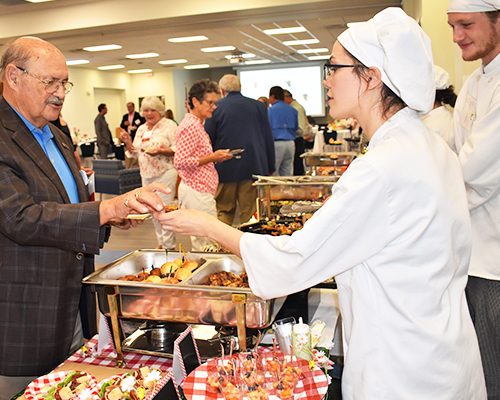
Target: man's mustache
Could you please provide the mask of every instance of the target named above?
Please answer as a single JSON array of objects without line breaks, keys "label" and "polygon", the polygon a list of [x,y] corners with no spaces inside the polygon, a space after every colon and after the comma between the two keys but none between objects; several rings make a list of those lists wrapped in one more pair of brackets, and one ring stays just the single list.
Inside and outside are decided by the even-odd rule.
[{"label": "man's mustache", "polygon": [[64,100],[63,100],[56,96],[53,96],[45,101],[46,104],[52,104],[59,105],[63,105]]}]

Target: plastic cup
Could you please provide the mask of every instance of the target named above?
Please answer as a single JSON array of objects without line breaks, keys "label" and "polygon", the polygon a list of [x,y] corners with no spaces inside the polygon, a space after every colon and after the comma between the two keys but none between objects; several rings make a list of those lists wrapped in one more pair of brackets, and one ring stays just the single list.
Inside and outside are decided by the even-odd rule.
[{"label": "plastic cup", "polygon": [[273,327],[278,344],[281,351],[282,352],[290,356],[291,352],[292,340],[292,336],[293,326],[295,322],[295,317],[289,317],[276,321],[273,325]]}]

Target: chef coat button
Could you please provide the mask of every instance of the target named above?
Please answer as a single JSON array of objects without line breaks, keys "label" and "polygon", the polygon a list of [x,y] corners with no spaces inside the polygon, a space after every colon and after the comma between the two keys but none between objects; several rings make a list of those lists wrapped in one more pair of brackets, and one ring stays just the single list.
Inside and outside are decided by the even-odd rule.
[{"label": "chef coat button", "polygon": [[476,79],[479,83],[479,81],[481,77],[479,76],[478,75]]},{"label": "chef coat button", "polygon": [[84,254],[80,252],[78,254],[77,252],[76,259],[78,260],[82,260],[84,256]]},{"label": "chef coat button", "polygon": [[492,76],[488,81],[488,83],[491,83],[493,79]]}]

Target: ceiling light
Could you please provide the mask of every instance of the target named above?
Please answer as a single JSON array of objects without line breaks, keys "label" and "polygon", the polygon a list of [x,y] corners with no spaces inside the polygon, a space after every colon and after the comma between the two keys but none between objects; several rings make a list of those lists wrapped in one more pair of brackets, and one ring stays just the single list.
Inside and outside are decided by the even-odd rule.
[{"label": "ceiling light", "polygon": [[244,54],[230,55],[226,55],[225,57],[226,59],[230,59],[234,57],[238,57],[241,56],[243,58],[251,58],[256,57],[256,55],[252,53],[242,53]]},{"label": "ceiling light", "polygon": [[110,65],[106,66],[101,66],[97,68],[100,70],[108,70],[121,69],[125,67],[124,65]]},{"label": "ceiling light", "polygon": [[289,46],[298,45],[315,44],[319,43],[319,40],[317,39],[304,39],[306,40],[302,40],[284,41],[283,43],[284,45]]},{"label": "ceiling light", "polygon": [[204,52],[217,52],[228,51],[232,51],[236,49],[234,46],[218,46],[220,47],[216,47],[202,48],[201,51]]},{"label": "ceiling light", "polygon": [[127,71],[129,74],[134,74],[147,73],[152,72],[152,69],[139,69],[135,70],[131,70]]},{"label": "ceiling light", "polygon": [[169,60],[159,61],[159,64],[165,65],[176,64],[185,63],[188,61],[185,59],[175,59],[173,60]]},{"label": "ceiling light", "polygon": [[329,52],[329,49],[327,48],[319,48],[315,49],[303,49],[297,50],[297,53],[302,54],[312,53],[316,53]]},{"label": "ceiling light", "polygon": [[24,0],[32,3],[39,3],[43,2],[54,1],[52,0]]},{"label": "ceiling light", "polygon": [[267,59],[262,59],[260,60],[255,60],[245,61],[245,65],[250,65],[263,64],[270,63],[271,61]]},{"label": "ceiling light", "polygon": [[270,29],[264,30],[263,32],[268,35],[287,34],[305,32],[307,28],[301,27],[290,27],[290,28]]},{"label": "ceiling light", "polygon": [[89,60],[85,60],[81,59],[82,60],[67,60],[66,63],[69,66],[74,65],[78,65],[85,64],[89,63]]},{"label": "ceiling light", "polygon": [[182,37],[176,38],[172,38],[168,39],[169,42],[176,43],[190,42],[199,41],[208,40],[208,37],[201,35],[199,36]]},{"label": "ceiling light", "polygon": [[350,22],[352,23],[347,23],[347,27],[350,28],[357,25],[363,23],[361,22]]},{"label": "ceiling light", "polygon": [[196,65],[190,65],[184,66],[184,69],[201,69],[208,68],[211,66],[208,64],[200,64]]},{"label": "ceiling light", "polygon": [[126,55],[126,58],[131,59],[135,59],[150,58],[157,57],[160,55],[157,53],[145,53],[141,54],[136,54]]},{"label": "ceiling light", "polygon": [[110,45],[104,45],[96,46],[84,47],[83,50],[92,52],[99,51],[104,51],[120,49],[123,48],[119,45],[112,44]]},{"label": "ceiling light", "polygon": [[314,61],[315,60],[326,60],[330,58],[330,55],[320,55],[318,56],[312,56],[308,57],[308,60]]}]

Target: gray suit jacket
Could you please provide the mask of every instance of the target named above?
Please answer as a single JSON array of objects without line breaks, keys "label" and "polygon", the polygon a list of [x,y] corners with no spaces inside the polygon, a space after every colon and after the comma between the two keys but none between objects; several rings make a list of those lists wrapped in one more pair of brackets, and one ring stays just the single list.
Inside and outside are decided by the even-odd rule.
[{"label": "gray suit jacket", "polygon": [[42,148],[24,123],[4,99],[0,96],[0,375],[40,375],[48,372],[67,357],[71,343],[79,305],[87,337],[95,334],[95,297],[89,295],[88,289],[82,291],[82,278],[93,271],[93,254],[97,254],[104,241],[106,227],[99,227],[99,202],[88,202],[88,192],[79,173],[71,142],[63,133],[51,125],[55,141],[76,180],[80,203],[72,204],[58,175]]},{"label": "gray suit jacket", "polygon": [[108,124],[104,116],[100,112],[96,117],[94,121],[96,136],[98,145],[108,145],[111,143],[112,137]]}]

